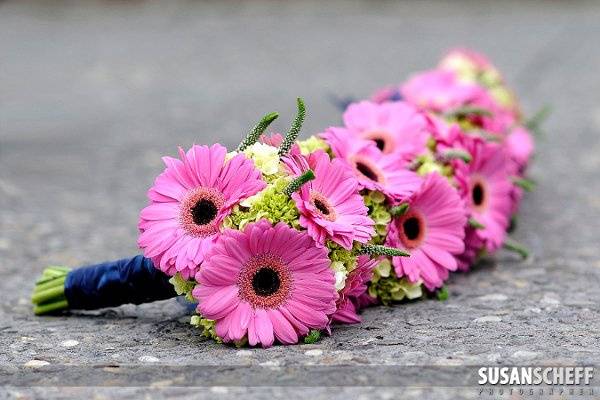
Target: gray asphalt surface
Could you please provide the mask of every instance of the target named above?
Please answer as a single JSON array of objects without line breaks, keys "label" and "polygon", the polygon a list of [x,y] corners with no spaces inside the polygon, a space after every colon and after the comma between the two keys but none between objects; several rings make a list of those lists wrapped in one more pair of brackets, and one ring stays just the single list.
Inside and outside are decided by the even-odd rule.
[{"label": "gray asphalt surface", "polygon": [[[43,378],[46,370],[71,364],[79,368],[78,381],[60,380],[34,388],[0,387],[0,398],[40,398],[189,397],[259,398],[278,396],[313,398],[482,398],[475,386],[456,388],[376,387],[378,366],[409,366],[583,363],[600,365],[600,174],[600,48],[600,4],[596,2],[416,2],[362,1],[294,2],[148,2],[144,1],[54,2],[0,1],[0,364],[4,373],[18,375],[23,364],[49,363],[42,368],[29,368]],[[174,301],[61,317],[34,318],[28,302],[34,280],[46,264],[78,265],[136,255],[136,222],[147,189],[161,169],[160,155],[175,154],[177,146],[221,141],[232,147],[261,114],[276,110],[283,114],[275,127],[284,130],[293,114],[295,96],[305,97],[309,112],[304,132],[309,135],[338,122],[340,115],[329,99],[332,94],[362,97],[383,85],[401,81],[412,71],[432,67],[447,48],[463,44],[487,53],[502,70],[530,113],[545,103],[553,107],[531,174],[538,183],[537,190],[526,197],[515,237],[532,249],[533,257],[525,263],[505,252],[470,273],[452,277],[448,302],[421,301],[392,308],[380,307],[365,311],[363,325],[337,328],[333,336],[313,345],[240,350],[206,341],[187,322],[186,311]],[[300,371],[286,368],[313,364],[325,366],[342,364],[360,366],[363,380],[350,388],[297,387]],[[239,367],[223,370],[215,367],[250,365],[279,371],[289,386],[244,388],[225,386],[239,382]],[[115,377],[96,384],[101,388],[69,387],[97,375],[90,364]],[[143,366],[125,377],[127,386],[154,385],[149,387],[106,387],[121,384],[118,366]],[[328,368],[319,378],[340,383],[343,372]],[[187,371],[198,371],[197,380],[162,367],[181,366]],[[186,385],[213,382],[220,378],[217,388],[191,388]]]}]

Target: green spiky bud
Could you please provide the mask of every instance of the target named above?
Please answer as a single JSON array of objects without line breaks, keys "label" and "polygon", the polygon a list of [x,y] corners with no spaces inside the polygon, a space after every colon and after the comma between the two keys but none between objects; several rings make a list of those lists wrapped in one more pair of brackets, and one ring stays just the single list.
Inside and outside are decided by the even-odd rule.
[{"label": "green spiky bud", "polygon": [[306,111],[304,102],[301,98],[297,98],[297,113],[295,118],[291,126],[282,143],[279,148],[279,155],[282,156],[288,153],[299,135],[303,123],[305,118]]},{"label": "green spiky bud", "polygon": [[254,127],[248,134],[242,142],[238,145],[237,151],[242,151],[257,142],[260,137],[271,123],[280,115],[276,112],[271,112],[273,113],[266,114]]},{"label": "green spiky bud", "polygon": [[484,225],[472,217],[468,219],[468,223],[471,228],[478,229],[485,229],[485,225]]},{"label": "green spiky bud", "polygon": [[284,193],[289,196],[290,196],[295,192],[303,185],[309,181],[315,179],[314,171],[308,170],[301,175],[292,180],[284,190]]},{"label": "green spiky bud", "polygon": [[367,244],[363,244],[357,251],[361,254],[366,254],[372,256],[387,256],[394,257],[398,256],[402,257],[406,257],[410,256],[410,254],[400,249],[379,245]]}]

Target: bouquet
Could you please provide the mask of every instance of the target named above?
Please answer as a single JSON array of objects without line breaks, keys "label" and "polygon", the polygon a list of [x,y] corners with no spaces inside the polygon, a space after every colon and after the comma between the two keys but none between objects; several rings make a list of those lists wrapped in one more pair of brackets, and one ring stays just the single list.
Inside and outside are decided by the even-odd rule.
[{"label": "bouquet", "polygon": [[369,100],[349,104],[343,115],[343,126],[331,127],[305,140],[297,140],[305,115],[304,102],[298,98],[298,113],[287,134],[264,134],[278,113],[266,114],[233,152],[220,145],[195,145],[186,151],[179,149],[179,158],[164,157],[165,168],[148,191],[149,204],[140,213],[138,243],[144,254],[132,258],[75,269],[49,267],[39,279],[32,298],[36,315],[71,309],[95,309],[129,303],[138,304],[182,295],[198,306],[190,322],[216,341],[250,346],[315,342],[323,332],[330,334],[332,323],[360,323],[359,311],[370,304],[385,304],[432,295],[446,299],[444,284],[451,271],[467,270],[479,257],[505,247],[527,256],[525,248],[506,236],[524,191],[533,185],[524,175],[533,151],[532,124],[526,124],[515,98],[494,66],[481,55],[462,49],[450,52],[436,69],[417,74],[401,85],[378,90]]}]

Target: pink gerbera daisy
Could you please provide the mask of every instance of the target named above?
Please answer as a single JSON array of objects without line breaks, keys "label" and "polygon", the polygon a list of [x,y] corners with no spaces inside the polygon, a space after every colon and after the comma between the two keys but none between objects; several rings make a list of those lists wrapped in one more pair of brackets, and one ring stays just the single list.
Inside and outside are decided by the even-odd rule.
[{"label": "pink gerbera daisy", "polygon": [[486,249],[491,252],[495,251],[503,244],[508,226],[512,208],[512,201],[513,185],[509,178],[509,160],[503,147],[498,144],[485,141],[479,138],[465,138],[465,146],[471,156],[471,161],[467,164],[459,161],[455,170],[455,176],[460,185],[461,193],[470,216],[484,227],[476,230],[477,236],[485,242]]},{"label": "pink gerbera daisy", "polygon": [[378,259],[372,259],[368,256],[362,255],[357,258],[357,267],[349,273],[346,279],[344,288],[339,293],[340,296],[337,302],[337,310],[332,316],[332,321],[347,324],[359,323],[361,320],[357,313],[364,305],[362,298],[365,294],[367,290],[367,284],[372,278],[374,267],[378,264]]},{"label": "pink gerbera daisy", "polygon": [[216,143],[212,147],[195,145],[186,153],[180,148],[180,159],[164,157],[166,168],[147,193],[151,203],[141,211],[139,224],[140,234],[138,242],[146,257],[152,258],[155,266],[171,276],[178,272],[186,279],[193,276],[198,266],[204,259],[203,253],[220,228],[223,220],[229,213],[232,207],[240,201],[257,193],[265,187],[260,171],[254,167],[253,162],[240,153],[226,162],[226,148]]},{"label": "pink gerbera daisy", "polygon": [[192,294],[199,301],[198,310],[204,317],[216,321],[216,334],[226,342],[237,342],[247,336],[249,344],[253,346],[260,343],[264,347],[272,346],[275,339],[284,344],[298,343],[298,338],[307,334],[310,329],[323,329],[327,327],[330,315],[335,312],[337,296],[334,273],[330,267],[327,249],[315,246],[314,241],[304,232],[298,231],[281,222],[274,226],[265,220],[246,226],[245,231],[227,230],[218,237],[214,246],[209,250],[202,268],[196,275],[197,285]]},{"label": "pink gerbera daisy", "polygon": [[448,278],[449,272],[457,269],[457,263],[456,256],[464,252],[464,229],[467,219],[464,204],[456,190],[449,184],[447,180],[436,173],[427,175],[419,191],[408,200],[409,207],[406,213],[394,219],[390,225],[386,241],[387,245],[406,250],[410,253],[410,257],[393,257],[393,264],[398,277],[407,276],[412,283],[422,280],[426,287],[431,290],[441,287],[444,281]]},{"label": "pink gerbera daisy", "polygon": [[358,103],[351,104],[344,113],[343,119],[345,127],[354,135],[360,138],[373,141],[380,150],[385,154],[395,153],[403,157],[413,156],[423,152],[428,138],[427,127],[427,121],[424,115],[413,106],[404,102],[385,102],[380,104],[368,101],[363,101]]},{"label": "pink gerbera daisy", "polygon": [[385,155],[378,149],[372,141],[363,139],[357,138],[346,128],[332,127],[320,135],[329,145],[335,157],[343,159],[350,164],[354,171],[361,189],[378,190],[393,199],[400,200],[412,194],[420,185],[421,179],[416,173],[407,169],[407,163],[392,155]]},{"label": "pink gerbera daisy", "polygon": [[369,241],[374,234],[374,223],[367,215],[368,209],[359,193],[358,184],[353,172],[346,162],[340,159],[330,160],[329,156],[322,149],[310,154],[307,159],[302,156],[290,158],[288,163],[294,174],[301,174],[309,168],[314,172],[315,179],[303,185],[292,197],[300,213],[300,225],[306,228],[310,236],[321,245],[325,245],[325,239],[329,239],[350,251],[354,241],[365,243]]},{"label": "pink gerbera daisy", "polygon": [[446,70],[434,69],[413,75],[408,81],[401,86],[401,93],[404,99],[410,103],[434,112],[445,112],[455,108],[474,103],[483,96],[487,96],[483,88],[476,84],[460,81],[458,74],[453,71]]},{"label": "pink gerbera daisy", "polygon": [[533,154],[535,145],[532,135],[524,127],[518,126],[512,130],[510,134],[506,136],[504,143],[511,159],[514,164],[516,164],[514,168],[517,174],[521,174],[528,164],[530,159]]}]

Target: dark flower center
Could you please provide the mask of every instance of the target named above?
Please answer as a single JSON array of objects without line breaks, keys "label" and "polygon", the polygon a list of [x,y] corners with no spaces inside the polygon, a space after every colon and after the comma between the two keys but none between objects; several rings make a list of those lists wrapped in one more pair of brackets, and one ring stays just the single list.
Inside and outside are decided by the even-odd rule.
[{"label": "dark flower center", "polygon": [[485,194],[484,189],[481,183],[476,183],[473,188],[472,193],[472,197],[473,203],[477,206],[479,206],[483,204],[485,198]]},{"label": "dark flower center", "polygon": [[214,202],[208,199],[201,199],[192,207],[191,211],[194,223],[198,225],[204,225],[210,223],[216,216],[218,212],[218,209]]},{"label": "dark flower center", "polygon": [[319,199],[314,199],[314,204],[317,209],[324,215],[329,215],[330,213],[330,211],[327,205]]},{"label": "dark flower center", "polygon": [[377,139],[373,139],[377,147],[378,148],[383,151],[385,148],[385,141],[381,138],[375,138]]},{"label": "dark flower center", "polygon": [[420,237],[421,229],[420,222],[418,218],[414,217],[410,217],[404,221],[402,225],[406,238],[410,240],[415,240]]},{"label": "dark flower center", "polygon": [[267,267],[261,267],[254,275],[252,279],[252,286],[256,295],[266,297],[271,295],[275,293],[279,290],[281,283],[279,275],[276,271],[271,268]]},{"label": "dark flower center", "polygon": [[376,182],[378,182],[378,175],[367,165],[361,162],[356,162],[356,169],[367,178]]}]

